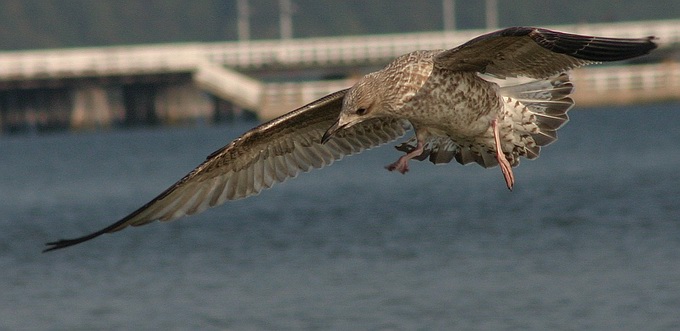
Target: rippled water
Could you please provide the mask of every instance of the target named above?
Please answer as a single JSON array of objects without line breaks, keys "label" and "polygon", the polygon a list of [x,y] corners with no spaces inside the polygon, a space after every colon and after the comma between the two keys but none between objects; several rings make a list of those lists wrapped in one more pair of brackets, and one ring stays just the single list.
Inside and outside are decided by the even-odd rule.
[{"label": "rippled water", "polygon": [[59,135],[0,137],[0,278],[4,283],[0,296],[0,329],[84,330],[101,329],[368,329],[498,329],[680,330],[680,104],[668,104],[572,112],[572,121],[560,131],[560,140],[544,150],[542,156],[515,169],[517,184],[514,192],[506,191],[500,170],[475,166],[415,164],[406,176],[385,171],[382,167],[400,156],[391,146],[375,149],[274,187],[254,198],[237,201],[180,221],[123,230],[65,250],[42,255],[43,242],[79,235],[101,228],[140,206],[201,162],[205,156],[248,128],[253,123],[203,128],[172,128]]}]

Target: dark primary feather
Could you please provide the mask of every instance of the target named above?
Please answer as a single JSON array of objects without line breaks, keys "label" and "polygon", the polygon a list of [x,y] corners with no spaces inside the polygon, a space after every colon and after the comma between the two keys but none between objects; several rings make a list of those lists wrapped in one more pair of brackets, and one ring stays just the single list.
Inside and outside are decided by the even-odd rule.
[{"label": "dark primary feather", "polygon": [[657,47],[652,37],[634,39],[597,37],[572,34],[532,27],[513,27],[486,34],[473,39],[460,46],[438,54],[435,60],[439,68],[457,71],[477,71],[502,78],[506,77],[525,76],[535,78],[544,78],[593,62],[625,60],[646,54]]},{"label": "dark primary feather", "polygon": [[129,226],[139,226],[158,220],[170,220],[196,213],[225,202],[254,195],[276,183],[310,170],[328,165],[341,158],[396,139],[405,133],[406,127],[404,121],[396,119],[369,120],[342,131],[324,145],[320,143],[321,137],[327,128],[334,123],[340,112],[343,98],[347,90],[342,90],[322,98],[249,131],[226,146],[208,156],[207,160],[151,201],[122,219],[100,230],[81,237],[48,243],[47,251],[68,247]]}]

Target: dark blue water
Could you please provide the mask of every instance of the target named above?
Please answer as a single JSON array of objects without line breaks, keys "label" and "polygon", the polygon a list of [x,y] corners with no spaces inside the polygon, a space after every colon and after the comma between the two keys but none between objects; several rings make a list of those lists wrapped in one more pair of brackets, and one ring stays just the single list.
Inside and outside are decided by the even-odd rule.
[{"label": "dark blue water", "polygon": [[0,306],[0,329],[72,330],[161,329],[271,329],[412,330],[416,329],[659,330],[680,330],[680,103],[622,108],[572,111],[572,121],[560,131],[560,140],[544,150],[539,160],[523,162],[515,171],[517,182],[514,193],[507,191],[499,168],[416,163],[405,177],[382,169],[400,154],[387,146],[345,159],[326,169],[301,175],[256,197],[230,203],[203,214],[168,223],[127,229],[68,249],[47,254],[40,253],[45,241],[85,234],[114,222],[154,196],[250,125],[69,134],[0,137]]}]

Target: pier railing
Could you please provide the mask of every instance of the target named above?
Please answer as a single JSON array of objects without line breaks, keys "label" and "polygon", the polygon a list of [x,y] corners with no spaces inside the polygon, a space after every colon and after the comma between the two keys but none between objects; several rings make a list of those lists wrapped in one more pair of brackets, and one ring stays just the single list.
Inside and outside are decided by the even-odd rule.
[{"label": "pier railing", "polygon": [[[239,42],[187,43],[132,46],[97,47],[28,51],[0,52],[0,80],[89,76],[124,75],[154,72],[161,73],[193,70],[197,64],[206,61],[239,70],[260,69],[274,69],[284,67],[334,66],[383,63],[401,54],[418,49],[432,49],[451,48],[487,31],[480,29],[470,30],[355,36],[294,39],[286,40],[262,40]],[[553,29],[579,33],[617,37],[635,37],[656,35],[661,47],[680,44],[680,19],[674,20],[566,25],[552,26]]]},{"label": "pier railing", "polygon": [[665,63],[639,65],[591,67],[589,68],[575,71],[573,76],[576,83],[576,90],[574,97],[578,104],[587,105],[627,104],[634,103],[676,99],[680,99],[680,63],[674,62],[663,62]]},{"label": "pier railing", "polygon": [[[277,40],[270,40],[235,43],[215,43],[205,44],[204,52],[210,60],[230,67],[248,69],[261,68],[321,66],[328,65],[354,65],[360,63],[385,62],[399,55],[418,49],[446,49],[454,47],[488,31],[483,29],[414,33],[298,39],[281,41]],[[548,27],[556,30],[593,35],[616,37],[639,37],[656,35],[661,48],[680,44],[680,20],[660,20],[656,21],[611,23],[560,25]]]}]

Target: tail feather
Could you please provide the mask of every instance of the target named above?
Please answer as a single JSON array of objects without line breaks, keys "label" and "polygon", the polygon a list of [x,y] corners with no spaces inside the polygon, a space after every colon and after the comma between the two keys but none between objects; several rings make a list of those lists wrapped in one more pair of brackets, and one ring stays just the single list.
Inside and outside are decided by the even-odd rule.
[{"label": "tail feather", "polygon": [[556,131],[569,120],[567,113],[574,105],[573,99],[569,97],[574,88],[566,72],[548,79],[532,81],[521,84],[502,87],[501,94],[507,99],[506,108],[510,113],[514,122],[513,129],[519,134],[529,134],[533,139],[536,145],[543,146],[550,144],[557,139]]},{"label": "tail feather", "polygon": [[557,140],[557,135],[555,130],[539,130],[538,132],[530,134],[531,136],[534,140],[536,145],[539,146],[545,146]]},{"label": "tail feather", "polygon": [[535,145],[533,146],[527,146],[525,150],[526,152],[526,157],[529,159],[534,159],[538,157],[540,152],[540,146]]},{"label": "tail feather", "polygon": [[537,119],[536,123],[540,129],[556,130],[565,124],[569,119],[567,112],[574,104],[573,100],[570,98],[566,98],[550,103],[543,102],[541,103],[535,103],[533,107],[526,106],[533,111]]},{"label": "tail feather", "polygon": [[[574,89],[568,74],[564,73],[547,79],[537,80],[501,87],[500,92],[504,100],[506,120],[511,128],[510,132],[502,132],[501,135],[506,137],[502,143],[506,157],[512,166],[518,165],[520,156],[532,160],[539,156],[541,148],[557,140],[557,130],[570,120],[567,114],[575,103],[570,96]],[[490,152],[472,150],[466,153],[462,147],[455,158],[460,162],[473,159],[482,166],[487,167],[497,164],[495,158],[488,158],[482,157]]]}]

